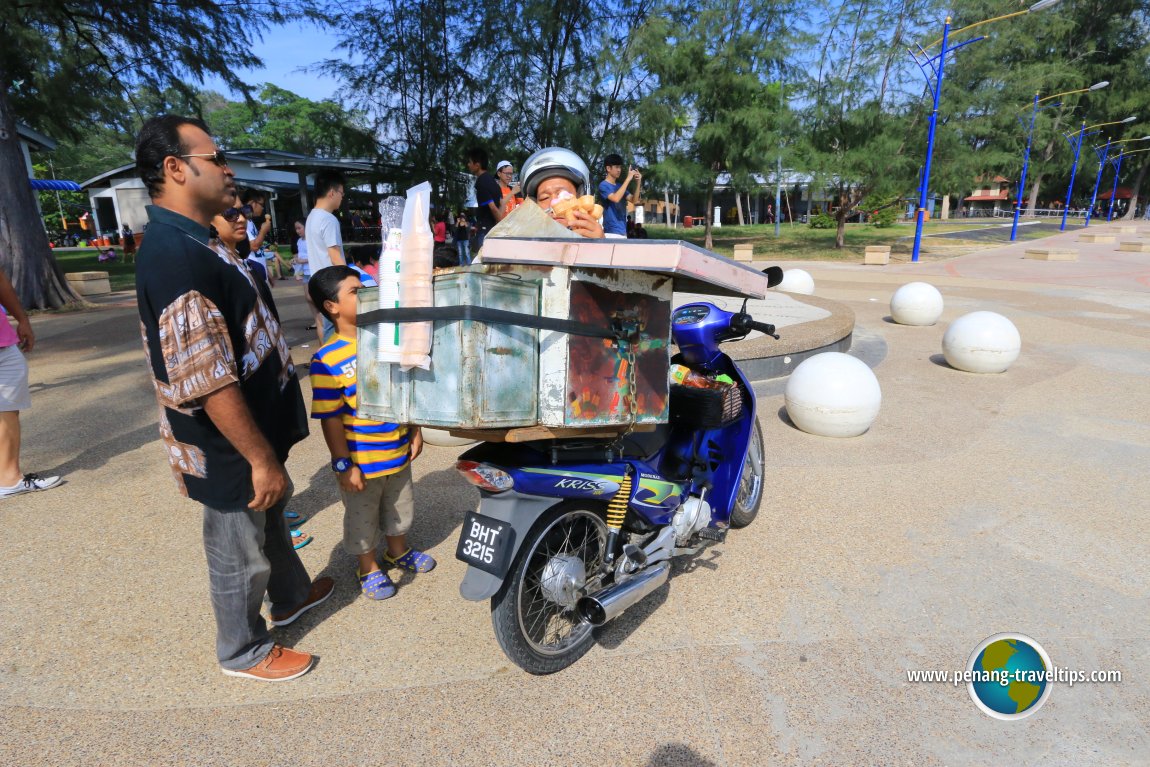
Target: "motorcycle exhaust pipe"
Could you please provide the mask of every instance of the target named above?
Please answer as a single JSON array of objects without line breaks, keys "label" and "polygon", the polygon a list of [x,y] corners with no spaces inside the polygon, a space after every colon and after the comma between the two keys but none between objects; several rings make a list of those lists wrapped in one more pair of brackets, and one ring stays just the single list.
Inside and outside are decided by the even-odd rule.
[{"label": "motorcycle exhaust pipe", "polygon": [[640,571],[627,580],[581,598],[576,605],[577,613],[582,620],[596,627],[601,626],[612,620],[660,587],[668,580],[670,569],[670,561],[664,561]]}]

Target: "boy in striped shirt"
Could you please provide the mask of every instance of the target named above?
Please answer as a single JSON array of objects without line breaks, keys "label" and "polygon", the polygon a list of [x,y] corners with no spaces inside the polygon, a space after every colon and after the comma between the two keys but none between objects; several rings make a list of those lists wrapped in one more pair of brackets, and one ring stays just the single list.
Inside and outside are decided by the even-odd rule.
[{"label": "boy in striped shirt", "polygon": [[307,288],[315,305],[334,324],[336,331],[312,358],[310,372],[313,391],[312,418],[320,420],[345,508],[344,525],[344,548],[358,559],[358,575],[364,596],[378,601],[395,595],[396,587],[377,562],[376,551],[381,535],[387,540],[383,559],[388,565],[416,573],[428,572],[437,564],[431,556],[407,546],[406,535],[413,519],[414,505],[410,463],[422,450],[422,438],[419,428],[358,418],[356,407],[356,296],[361,285],[359,275],[349,266],[326,267],[313,274]]}]

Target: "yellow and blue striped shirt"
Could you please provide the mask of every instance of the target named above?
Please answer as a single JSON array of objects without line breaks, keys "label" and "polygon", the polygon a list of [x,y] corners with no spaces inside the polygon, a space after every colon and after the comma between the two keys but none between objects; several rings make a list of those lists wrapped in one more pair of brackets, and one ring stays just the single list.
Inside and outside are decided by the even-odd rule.
[{"label": "yellow and blue striped shirt", "polygon": [[408,463],[410,454],[408,430],[406,426],[359,418],[356,411],[357,368],[357,348],[355,340],[337,334],[315,354],[311,360],[310,375],[313,390],[312,419],[341,418],[352,462],[358,465],[367,479],[397,473]]}]

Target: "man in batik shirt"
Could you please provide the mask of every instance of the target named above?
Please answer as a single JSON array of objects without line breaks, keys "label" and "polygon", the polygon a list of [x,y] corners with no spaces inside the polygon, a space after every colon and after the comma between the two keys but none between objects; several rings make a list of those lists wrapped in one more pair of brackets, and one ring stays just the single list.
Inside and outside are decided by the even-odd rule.
[{"label": "man in batik shirt", "polygon": [[217,659],[224,674],[268,681],[293,679],[311,670],[313,656],[275,644],[260,611],[265,592],[270,600],[272,625],[286,625],[329,596],[334,585],[329,577],[312,582],[292,545],[283,513],[293,488],[284,466],[290,447],[307,435],[306,412],[300,388],[270,292],[261,288],[236,256],[208,247],[210,220],[236,202],[233,173],[201,120],[168,115],[150,119],[141,130],[136,147],[137,169],[151,196],[148,231],[137,257],[137,297],[143,335],[160,409],[160,433],[180,491],[203,506],[203,534],[217,634]]}]

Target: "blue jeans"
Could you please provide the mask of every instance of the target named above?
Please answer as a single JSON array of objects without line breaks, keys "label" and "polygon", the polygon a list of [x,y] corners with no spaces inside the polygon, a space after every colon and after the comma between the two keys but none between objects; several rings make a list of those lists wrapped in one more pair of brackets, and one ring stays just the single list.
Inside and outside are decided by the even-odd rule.
[{"label": "blue jeans", "polygon": [[455,244],[457,249],[459,264],[461,266],[470,264],[469,245],[468,239],[458,239]]},{"label": "blue jeans", "polygon": [[268,594],[273,612],[289,611],[305,601],[310,591],[311,579],[293,547],[290,531],[282,514],[294,490],[290,482],[284,497],[265,513],[243,507],[220,509],[203,506],[203,538],[208,567],[211,600],[217,627],[217,656],[221,667],[231,670],[247,669],[261,661],[270,651],[274,643],[265,621],[260,612],[264,595]]}]

